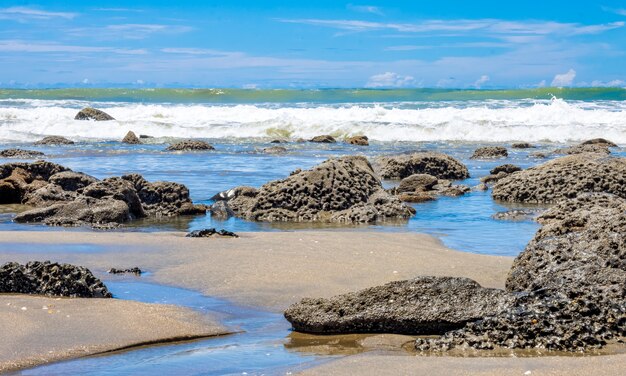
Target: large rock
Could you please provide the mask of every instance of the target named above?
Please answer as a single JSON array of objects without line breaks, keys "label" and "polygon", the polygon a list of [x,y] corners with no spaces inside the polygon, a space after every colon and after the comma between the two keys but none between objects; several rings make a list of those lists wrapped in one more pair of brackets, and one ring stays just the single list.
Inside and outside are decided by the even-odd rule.
[{"label": "large rock", "polygon": [[215,150],[215,148],[211,145],[206,142],[198,140],[186,140],[173,144],[166,148],[166,151],[198,151]]},{"label": "large rock", "polygon": [[392,282],[387,284],[333,297],[328,299],[304,299],[288,308],[285,313],[285,317],[297,331],[316,333],[376,333],[427,334],[441,334],[450,330],[461,328],[467,323],[500,313],[507,308],[513,297],[501,290],[484,288],[474,281],[466,278],[440,277],[419,277],[412,280]]},{"label": "large rock", "polygon": [[69,145],[74,144],[74,142],[66,138],[59,136],[47,136],[42,139],[34,143],[34,145]]},{"label": "large rock", "polygon": [[0,157],[5,158],[17,158],[24,159],[35,158],[39,157],[44,156],[44,153],[37,151],[28,150],[11,148],[12,149],[5,149],[0,151]]},{"label": "large rock", "polygon": [[267,183],[258,190],[248,190],[241,192],[227,203],[237,216],[252,220],[262,221],[333,222],[371,222],[388,219],[407,219],[414,213],[413,209],[405,205],[399,200],[385,191],[366,158],[353,156],[328,160],[310,170],[296,172],[285,179]]},{"label": "large rock", "polygon": [[85,120],[106,121],[115,120],[113,117],[103,111],[94,108],[88,107],[79,111],[75,116],[75,120]]},{"label": "large rock", "polygon": [[0,268],[0,293],[10,293],[39,294],[57,296],[95,298],[112,298],[111,294],[103,283],[92,274],[90,270],[84,267],[67,264],[60,264],[47,261],[42,262],[34,261],[23,265],[13,262],[4,264]]},{"label": "large rock", "polygon": [[131,144],[142,144],[141,140],[139,139],[133,131],[128,131],[128,132],[122,140],[122,143]]},{"label": "large rock", "polygon": [[553,203],[563,198],[573,198],[582,193],[591,192],[602,192],[615,194],[622,197],[626,197],[626,158],[613,158],[598,154],[589,153],[562,157],[522,171],[516,172],[505,178],[499,180],[494,187],[492,194],[493,198],[501,201],[531,203]]},{"label": "large rock", "polygon": [[122,223],[144,217],[162,217],[206,213],[206,207],[202,205],[194,205],[189,197],[189,190],[183,185],[170,182],[148,182],[139,175],[135,174],[98,180],[86,174],[74,172],[64,167],[49,162],[40,161],[33,163],[15,163],[0,165],[0,204],[19,203],[36,207],[16,215],[14,220],[21,223],[38,222],[50,225],[78,226],[83,225],[93,225],[99,227],[114,227]]},{"label": "large rock", "polygon": [[481,147],[475,150],[473,154],[470,158],[473,159],[484,159],[503,158],[507,157],[508,153],[506,148],[497,146],[490,146],[486,147]]},{"label": "large rock", "polygon": [[428,174],[434,176],[439,179],[464,179],[469,177],[469,173],[467,167],[454,158],[445,154],[432,152],[422,152],[412,154],[382,157],[376,161],[377,169],[380,175],[384,179],[402,179],[414,174]]}]

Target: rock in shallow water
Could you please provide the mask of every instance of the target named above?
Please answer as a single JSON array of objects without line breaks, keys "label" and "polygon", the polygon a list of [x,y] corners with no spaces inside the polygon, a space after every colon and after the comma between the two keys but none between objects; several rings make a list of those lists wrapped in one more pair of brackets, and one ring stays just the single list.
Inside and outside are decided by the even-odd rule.
[{"label": "rock in shallow water", "polygon": [[405,205],[399,200],[385,191],[366,158],[354,156],[326,160],[310,170],[296,172],[284,179],[268,183],[257,190],[253,188],[231,190],[223,194],[235,196],[228,200],[228,205],[238,216],[249,220],[266,221],[329,222],[359,222],[363,223],[389,219],[407,219],[414,213],[413,209]]},{"label": "rock in shallow water", "polygon": [[404,155],[380,157],[376,161],[377,170],[383,179],[402,179],[414,174],[428,174],[440,179],[464,179],[469,177],[469,173],[467,167],[454,158],[445,154],[432,152],[422,152]]},{"label": "rock in shallow water", "polygon": [[297,331],[316,333],[388,333],[411,334],[441,334],[450,330],[461,328],[468,322],[502,312],[512,300],[512,296],[501,290],[484,288],[471,279],[448,277],[419,277],[412,280],[392,282],[384,285],[333,297],[328,299],[304,299],[285,310],[285,317]]},{"label": "rock in shallow water", "polygon": [[42,295],[93,298],[111,298],[112,296],[104,284],[85,267],[58,263],[33,261],[23,265],[14,262],[5,264],[0,267],[0,293],[44,294]]},{"label": "rock in shallow water", "polygon": [[206,142],[197,140],[186,140],[173,144],[166,148],[166,151],[202,151],[215,150],[215,148],[211,145]]},{"label": "rock in shallow water", "polygon": [[239,236],[233,232],[228,231],[224,229],[218,231],[214,228],[208,228],[210,229],[196,230],[191,232],[186,235],[186,237],[191,237],[195,238],[202,237],[212,237],[216,236],[229,237],[238,238]]},{"label": "rock in shallow water", "polygon": [[127,144],[142,144],[141,140],[139,139],[133,131],[128,131],[128,132],[122,140],[121,142]]},{"label": "rock in shallow water", "polygon": [[309,142],[318,143],[336,143],[336,142],[335,138],[329,135],[319,135],[321,136],[316,136],[309,140]]},{"label": "rock in shallow water", "polygon": [[487,147],[481,147],[475,150],[473,154],[469,159],[485,159],[504,158],[508,156],[507,148],[496,146],[489,146]]},{"label": "rock in shallow water", "polygon": [[69,145],[74,144],[74,142],[64,137],[58,136],[47,136],[42,139],[34,143],[34,145]]},{"label": "rock in shallow water", "polygon": [[106,121],[115,120],[113,117],[103,111],[94,108],[88,107],[79,111],[75,116],[75,120],[85,120]]},{"label": "rock in shallow water", "polygon": [[369,140],[367,136],[354,136],[346,139],[346,143],[353,145],[364,146],[369,146]]},{"label": "rock in shallow water", "polygon": [[7,158],[19,158],[24,159],[35,158],[39,157],[44,156],[44,153],[37,151],[13,148],[11,149],[0,150],[0,157]]}]

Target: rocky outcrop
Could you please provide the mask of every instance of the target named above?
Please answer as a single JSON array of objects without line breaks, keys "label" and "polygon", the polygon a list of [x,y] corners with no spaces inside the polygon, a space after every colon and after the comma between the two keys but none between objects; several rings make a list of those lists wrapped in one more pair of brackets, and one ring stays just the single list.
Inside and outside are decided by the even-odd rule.
[{"label": "rocky outcrop", "polygon": [[510,146],[514,149],[524,149],[535,148],[535,146],[529,143],[525,142],[520,142],[518,143],[514,143]]},{"label": "rocky outcrop", "polygon": [[487,147],[481,147],[475,150],[473,154],[469,159],[487,159],[504,158],[508,156],[508,152],[506,148],[497,146],[489,146]]},{"label": "rocky outcrop", "polygon": [[43,295],[91,298],[112,298],[111,294],[103,283],[92,274],[90,270],[84,267],[67,264],[33,261],[23,265],[13,262],[6,263],[0,267],[0,293],[42,294]]},{"label": "rocky outcrop", "polygon": [[410,154],[394,156],[380,157],[376,162],[377,171],[383,179],[392,179],[397,180],[402,179],[414,174],[428,174],[434,176],[439,179],[464,179],[469,177],[469,173],[467,167],[454,158],[445,154],[432,152],[422,152]]},{"label": "rocky outcrop", "polygon": [[626,174],[626,158],[614,158],[596,154],[579,154],[559,158],[531,168],[513,174],[498,181],[493,189],[492,195],[495,200],[528,203],[553,203],[563,198],[573,198],[582,193],[591,192],[601,192],[612,193],[626,198],[626,182],[624,178]]},{"label": "rocky outcrop", "polygon": [[88,107],[79,111],[76,115],[74,119],[77,120],[87,120],[102,121],[106,121],[115,120],[113,117],[103,111],[94,108]]},{"label": "rocky outcrop", "polygon": [[214,228],[208,228],[210,229],[196,230],[186,234],[186,237],[198,238],[211,237],[227,237],[238,238],[239,236],[233,232],[228,231],[224,229],[218,231]]},{"label": "rocky outcrop", "polygon": [[501,290],[484,288],[474,281],[466,278],[440,277],[419,277],[412,280],[398,281],[352,293],[345,294],[326,299],[304,299],[285,310],[285,317],[297,331],[315,333],[372,333],[429,334],[441,334],[450,330],[461,328],[467,323],[487,316],[499,314],[506,309],[513,297]]},{"label": "rocky outcrop", "polygon": [[139,139],[133,131],[128,131],[128,132],[122,140],[122,143],[129,144],[142,144],[141,140]]},{"label": "rocky outcrop", "polygon": [[215,150],[215,148],[211,145],[206,142],[197,140],[186,140],[173,144],[166,148],[166,151],[200,151]]},{"label": "rocky outcrop", "polygon": [[496,182],[501,179],[508,176],[512,173],[523,170],[519,167],[511,164],[506,164],[504,165],[498,166],[490,170],[490,175],[481,178],[480,181],[484,183],[492,183]]},{"label": "rocky outcrop", "polygon": [[62,166],[43,161],[31,163],[15,163],[0,165],[0,204],[18,203],[32,206],[36,209],[21,212],[13,219],[17,222],[39,222],[50,225],[76,226],[81,225],[94,225],[100,227],[111,227],[142,217],[159,217],[192,214],[203,214],[206,207],[193,205],[189,197],[189,191],[184,185],[168,182],[149,183],[139,175],[135,174],[99,180],[86,174],[74,172]]},{"label": "rocky outcrop", "polygon": [[37,158],[45,155],[44,153],[37,151],[28,150],[11,148],[12,149],[5,149],[0,151],[0,157],[5,158],[17,158],[24,159]]},{"label": "rocky outcrop", "polygon": [[392,219],[407,219],[414,213],[413,209],[405,205],[399,200],[385,191],[368,161],[363,157],[352,156],[328,160],[309,170],[295,172],[285,179],[268,183],[257,190],[253,188],[238,188],[227,192],[224,196],[229,196],[228,205],[238,216],[249,220],[264,221],[327,222],[360,222],[364,223]]},{"label": "rocky outcrop", "polygon": [[69,145],[74,144],[74,142],[66,138],[59,136],[47,136],[42,139],[34,143],[34,145]]},{"label": "rocky outcrop", "polygon": [[309,140],[309,142],[320,143],[336,143],[336,139],[333,137],[329,135],[319,135],[321,136],[316,136]]},{"label": "rocky outcrop", "polygon": [[369,144],[369,140],[367,136],[356,136],[350,137],[346,139],[346,143],[353,145],[364,146],[368,146]]}]

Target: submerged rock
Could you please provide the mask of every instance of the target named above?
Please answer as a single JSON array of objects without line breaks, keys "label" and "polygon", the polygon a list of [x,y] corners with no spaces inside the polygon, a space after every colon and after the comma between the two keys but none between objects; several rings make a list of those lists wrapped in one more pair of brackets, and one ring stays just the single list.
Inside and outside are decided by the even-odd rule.
[{"label": "submerged rock", "polygon": [[111,298],[112,296],[104,284],[85,267],[59,263],[32,261],[23,265],[13,262],[6,263],[0,267],[0,293],[43,294],[41,295],[76,297],[93,298]]},{"label": "submerged rock", "polygon": [[364,146],[368,146],[369,144],[369,140],[367,136],[354,136],[346,139],[346,143],[353,145]]},{"label": "submerged rock", "polygon": [[104,228],[112,227],[131,220],[148,216],[159,217],[192,214],[200,214],[206,211],[205,206],[196,206],[190,201],[188,189],[184,185],[168,182],[159,182],[149,183],[139,175],[135,174],[98,180],[92,176],[72,171],[62,166],[43,161],[31,163],[13,163],[0,165],[0,203],[5,204],[15,203],[29,205],[36,208],[16,214],[14,220],[21,223],[38,222],[50,225],[76,226],[85,225],[93,225]]},{"label": "submerged rock", "polygon": [[216,149],[211,145],[206,142],[197,140],[186,140],[173,144],[166,148],[166,151],[195,151],[212,150]]},{"label": "submerged rock", "polygon": [[285,310],[285,317],[297,331],[316,333],[388,333],[411,334],[441,334],[450,330],[461,328],[468,322],[477,320],[487,316],[498,314],[507,308],[513,297],[502,290],[483,288],[475,281],[465,278],[441,277],[419,277],[412,280],[398,281],[352,293],[340,295],[327,299],[304,299]]},{"label": "submerged rock", "polygon": [[88,107],[79,111],[75,116],[75,120],[85,120],[106,121],[115,120],[113,117],[103,111],[94,108]]},{"label": "submerged rock", "polygon": [[139,139],[133,131],[128,131],[128,132],[125,136],[122,141],[122,143],[131,144],[142,144],[141,140]]},{"label": "submerged rock", "polygon": [[612,193],[626,198],[626,158],[614,158],[590,153],[573,155],[559,158],[531,168],[513,174],[498,181],[494,187],[492,194],[494,199],[502,201],[530,203],[553,203],[563,198],[573,198],[582,193],[591,192],[599,192]]},{"label": "submerged rock", "polygon": [[321,136],[316,136],[309,140],[309,142],[320,143],[336,143],[336,142],[335,138],[329,135],[319,135]]},{"label": "submerged rock", "polygon": [[[250,220],[264,221],[329,222],[371,222],[388,219],[407,219],[414,213],[413,209],[405,205],[399,200],[385,191],[366,158],[354,156],[326,160],[312,169],[295,173],[284,179],[267,183],[259,189],[240,189],[236,196],[228,201],[230,208],[240,217]],[[230,190],[233,194],[238,191]]]},{"label": "submerged rock", "polygon": [[74,142],[64,137],[58,136],[47,136],[42,139],[34,143],[34,145],[67,145],[74,144]]},{"label": "submerged rock", "polygon": [[18,158],[22,159],[35,158],[39,157],[44,156],[44,153],[37,151],[28,150],[11,148],[12,149],[5,149],[0,151],[0,157],[7,158]]},{"label": "submerged rock", "polygon": [[529,143],[525,142],[521,142],[517,143],[513,143],[511,146],[512,148],[517,149],[522,149],[535,148],[535,146]]},{"label": "submerged rock", "polygon": [[274,147],[264,148],[262,151],[267,154],[283,154],[287,152],[288,150],[284,147],[276,146]]},{"label": "submerged rock", "polygon": [[473,154],[469,159],[485,159],[504,158],[508,156],[508,152],[506,148],[497,146],[489,146],[487,147],[481,147],[475,150]]},{"label": "submerged rock", "polygon": [[186,237],[195,237],[193,238],[202,237],[211,237],[216,236],[229,237],[238,238],[239,236],[233,232],[228,231],[223,229],[218,231],[214,228],[208,228],[210,229],[196,230],[191,232],[186,235]]},{"label": "submerged rock", "polygon": [[467,167],[454,158],[445,154],[432,152],[422,152],[412,154],[404,155],[381,157],[376,162],[378,172],[383,179],[402,179],[414,174],[428,174],[434,176],[439,179],[464,179],[469,177],[469,173]]}]

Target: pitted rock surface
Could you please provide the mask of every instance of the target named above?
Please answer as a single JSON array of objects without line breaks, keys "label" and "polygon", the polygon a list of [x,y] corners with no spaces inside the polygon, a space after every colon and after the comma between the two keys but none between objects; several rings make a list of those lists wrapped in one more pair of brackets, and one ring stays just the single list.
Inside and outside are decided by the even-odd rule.
[{"label": "pitted rock surface", "polygon": [[508,156],[508,152],[506,148],[497,146],[488,146],[486,147],[481,147],[475,150],[473,154],[469,159],[485,159],[504,158]]},{"label": "pitted rock surface", "polygon": [[5,158],[18,158],[22,159],[37,158],[45,155],[43,154],[45,153],[37,151],[20,149],[10,148],[12,149],[5,149],[0,151],[0,157]]},{"label": "pitted rock surface", "polygon": [[469,173],[467,167],[454,158],[445,154],[433,152],[421,152],[412,154],[382,157],[376,161],[377,170],[383,179],[392,179],[399,180],[414,174],[428,174],[434,176],[439,179],[464,179],[469,177]]},{"label": "pitted rock surface", "polygon": [[88,107],[79,111],[75,116],[75,120],[86,120],[105,121],[116,120],[104,111],[89,107]]},{"label": "pitted rock surface", "polygon": [[197,140],[186,140],[173,144],[166,148],[166,151],[200,151],[215,150],[215,148],[211,145],[206,142]]},{"label": "pitted rock surface", "polygon": [[74,144],[74,142],[66,138],[59,136],[47,136],[42,139],[34,143],[34,145],[69,145]]}]

